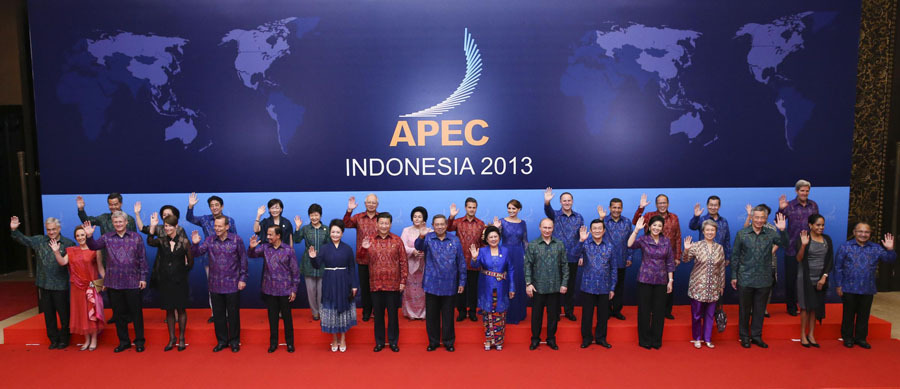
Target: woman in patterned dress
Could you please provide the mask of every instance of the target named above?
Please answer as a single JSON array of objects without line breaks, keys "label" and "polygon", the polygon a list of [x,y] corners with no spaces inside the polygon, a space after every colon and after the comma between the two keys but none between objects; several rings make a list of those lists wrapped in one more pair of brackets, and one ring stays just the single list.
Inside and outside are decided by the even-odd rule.
[{"label": "woman in patterned dress", "polygon": [[494,226],[488,226],[485,230],[483,240],[487,245],[478,250],[473,243],[469,248],[472,255],[471,267],[475,268],[480,270],[478,286],[478,308],[482,311],[485,330],[485,350],[489,351],[493,345],[498,350],[502,350],[505,332],[506,316],[510,301],[515,295],[515,284],[510,282],[515,276],[515,270],[511,264],[507,249],[500,246],[500,230]]},{"label": "woman in patterned dress", "polygon": [[704,341],[708,348],[714,348],[711,338],[712,330],[715,320],[716,305],[724,290],[725,280],[725,260],[723,246],[715,242],[718,226],[716,222],[710,219],[703,222],[701,229],[705,240],[692,243],[692,237],[688,236],[684,241],[683,264],[696,258],[690,277],[688,295],[691,299],[692,325],[692,342],[695,348],[701,348]]},{"label": "woman in patterned dress", "polygon": [[414,246],[416,239],[425,234],[432,231],[426,224],[428,213],[424,207],[418,206],[411,211],[411,218],[413,225],[405,228],[402,232],[401,237],[405,247],[408,263],[408,279],[402,297],[402,311],[404,316],[412,320],[425,319],[425,292],[423,288],[424,266],[424,252],[416,250]]}]

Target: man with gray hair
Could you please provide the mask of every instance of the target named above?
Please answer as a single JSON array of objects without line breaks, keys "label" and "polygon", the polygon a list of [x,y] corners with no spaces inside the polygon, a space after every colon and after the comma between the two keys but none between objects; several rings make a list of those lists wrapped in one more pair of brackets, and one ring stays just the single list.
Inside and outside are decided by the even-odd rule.
[{"label": "man with gray hair", "polygon": [[[60,252],[63,256],[67,247],[76,246],[73,241],[60,235],[60,223],[56,218],[50,217],[45,222],[46,235],[25,236],[22,232],[18,231],[20,224],[18,217],[12,215],[10,223],[11,236],[13,240],[33,250],[37,259],[35,268],[36,272],[35,282],[39,292],[39,305],[44,316],[46,331],[50,342],[49,349],[63,349],[68,346],[70,334],[69,329],[70,310],[69,289],[69,274],[67,266],[60,266],[50,245],[53,242],[58,242]],[[60,327],[56,327],[58,315]]]},{"label": "man with gray hair", "polygon": [[132,347],[127,327],[129,322],[133,323],[135,334],[134,344],[136,352],[144,352],[143,320],[141,290],[145,289],[148,270],[144,242],[138,233],[127,229],[127,215],[121,211],[115,211],[110,215],[114,231],[102,235],[96,240],[92,239],[95,227],[88,221],[84,225],[84,230],[87,235],[87,246],[92,250],[107,249],[108,256],[104,257],[106,272],[103,285],[107,288],[114,315],[119,319],[115,322],[119,344],[113,351],[117,353]]},{"label": "man with gray hair", "polygon": [[786,224],[784,215],[777,214],[775,225],[778,232],[765,228],[767,212],[763,206],[758,206],[752,209],[752,221],[751,226],[741,229],[736,236],[732,254],[732,277],[731,284],[734,289],[738,290],[739,298],[739,334],[742,347],[749,348],[751,343],[763,348],[769,347],[762,339],[762,331],[766,301],[769,295],[773,281],[771,255],[773,245],[784,246],[787,242],[788,238],[785,232]]},{"label": "man with gray hair", "polygon": [[778,213],[786,218],[789,241],[785,248],[784,257],[785,279],[785,301],[788,313],[793,316],[797,316],[797,289],[796,285],[798,266],[796,258],[799,245],[798,242],[801,231],[809,231],[808,220],[810,215],[820,213],[816,202],[808,199],[811,186],[810,182],[800,178],[795,184],[796,198],[788,202],[785,195],[781,195],[779,199],[779,209]]}]

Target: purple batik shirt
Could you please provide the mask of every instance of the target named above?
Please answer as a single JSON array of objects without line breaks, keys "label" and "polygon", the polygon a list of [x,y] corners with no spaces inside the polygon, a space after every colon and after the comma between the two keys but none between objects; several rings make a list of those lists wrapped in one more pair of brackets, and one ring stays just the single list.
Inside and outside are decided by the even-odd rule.
[{"label": "purple batik shirt", "polygon": [[675,272],[674,254],[669,241],[666,237],[660,235],[658,244],[649,235],[643,235],[634,241],[630,248],[635,249],[640,248],[643,255],[638,277],[638,281],[647,284],[668,284],[668,272]]},{"label": "purple batik shirt", "polygon": [[787,224],[787,231],[789,239],[789,243],[785,250],[785,255],[790,256],[796,256],[797,252],[799,236],[801,231],[809,230],[808,219],[810,215],[819,213],[819,209],[816,202],[808,199],[806,206],[801,205],[800,201],[795,198],[789,202],[787,207],[777,212],[786,216]]},{"label": "purple batik shirt", "polygon": [[224,294],[234,293],[238,291],[238,282],[246,282],[248,277],[248,264],[246,252],[242,239],[238,235],[228,232],[224,241],[216,236],[208,237],[200,243],[191,247],[191,252],[194,257],[208,254],[209,262],[208,288],[211,293]]},{"label": "purple batik shirt", "polygon": [[121,237],[115,231],[102,235],[95,241],[92,236],[88,238],[86,244],[92,250],[106,249],[107,255],[103,259],[106,270],[104,280],[104,286],[114,289],[138,289],[140,281],[146,281],[149,272],[145,252],[144,242],[141,236],[133,231],[126,231]]},{"label": "purple batik shirt", "polygon": [[249,250],[248,255],[253,258],[264,258],[263,277],[261,289],[262,293],[272,296],[287,296],[296,292],[300,282],[300,274],[298,262],[293,248],[285,244],[281,244],[277,249],[268,243],[262,243]]}]

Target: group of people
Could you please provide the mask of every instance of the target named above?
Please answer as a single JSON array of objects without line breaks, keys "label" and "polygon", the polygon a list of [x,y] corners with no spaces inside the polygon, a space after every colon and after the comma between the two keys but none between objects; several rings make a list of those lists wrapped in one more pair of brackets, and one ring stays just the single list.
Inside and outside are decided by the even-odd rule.
[{"label": "group of people", "polygon": [[[824,232],[825,220],[809,197],[810,183],[802,179],[794,186],[798,196],[789,202],[782,196],[772,224],[767,205],[747,206],[747,219],[732,241],[728,222],[718,213],[722,199],[710,195],[706,214],[698,203],[688,226],[700,236],[682,239],[678,216],[668,210],[668,196],[656,196],[656,211],[643,213],[649,202],[644,194],[632,219],[623,216],[623,200],[614,197],[589,224],[573,207],[574,196],[567,191],[559,196],[560,210],[552,208],[553,190],[546,188],[539,238],[528,241],[526,222],[518,217],[523,205],[515,199],[507,203],[508,216],[486,223],[476,217],[478,201],[467,197],[462,218],[454,203],[448,215],[429,216],[425,207],[415,207],[410,214],[411,224],[399,236],[391,232],[393,215],[378,211],[378,197],[371,193],[364,200],[365,210],[355,214],[357,200],[351,196],[344,216],[324,225],[320,204],[308,206],[308,225],[297,215],[293,224],[281,215],[285,205],[278,198],[259,208],[248,247],[235,231],[234,220],[223,214],[224,199],[214,195],[207,200],[211,215],[194,216],[197,194],[189,196],[187,220],[201,228],[188,236],[178,223],[180,211],[169,204],[151,215],[149,227],[142,224],[140,201],[135,204],[135,219],[123,212],[121,194],[108,195],[109,212],[92,218],[85,213],[82,197],[76,199],[81,224],[74,231],[75,242],[62,236],[58,219],[47,218],[46,235],[26,236],[18,231],[19,219],[12,216],[10,226],[14,240],[35,250],[37,260],[37,285],[51,349],[68,347],[70,332],[86,336],[82,349],[95,350],[98,335],[105,325],[101,292],[107,291],[119,340],[115,353],[132,347],[127,325],[133,323],[135,351],[144,352],[141,290],[149,286],[158,290],[160,308],[166,310],[169,341],[164,350],[185,350],[189,274],[197,258],[206,264],[210,304],[217,342],[212,351],[240,351],[239,295],[248,283],[248,258],[260,258],[263,264],[262,295],[268,311],[271,353],[278,349],[279,318],[283,321],[287,352],[295,352],[291,306],[304,282],[313,319],[319,321],[323,332],[332,334],[331,351],[347,351],[345,332],[357,324],[356,298],[359,293],[363,322],[374,318],[375,353],[386,347],[399,352],[399,310],[409,319],[425,319],[429,352],[441,347],[454,352],[454,321],[483,319],[486,350],[503,348],[506,324],[524,321],[529,298],[532,305],[530,350],[540,347],[545,310],[547,317],[546,346],[558,350],[555,336],[560,315],[575,322],[575,294],[580,291],[582,348],[595,344],[608,349],[607,322],[610,318],[625,320],[622,310],[626,269],[640,256],[637,288],[639,345],[647,349],[660,349],[665,321],[672,317],[674,271],[679,264],[693,262],[688,289],[694,348],[714,347],[710,336],[726,285],[726,265],[731,264],[730,286],[739,294],[739,334],[742,347],[768,347],[762,338],[763,321],[776,277],[776,249],[784,248],[787,313],[801,317],[801,346],[816,347],[815,322],[824,318],[825,294],[831,279],[843,302],[842,335],[845,347],[870,347],[866,340],[877,263],[896,260],[891,233],[879,243],[871,241],[871,227],[862,221],[854,227],[853,238],[836,246]],[[357,228],[355,249],[342,240],[345,228]],[[145,254],[144,240],[158,250],[151,270]],[[100,226],[101,236],[94,238],[95,226]],[[300,255],[293,247],[303,242]]]}]

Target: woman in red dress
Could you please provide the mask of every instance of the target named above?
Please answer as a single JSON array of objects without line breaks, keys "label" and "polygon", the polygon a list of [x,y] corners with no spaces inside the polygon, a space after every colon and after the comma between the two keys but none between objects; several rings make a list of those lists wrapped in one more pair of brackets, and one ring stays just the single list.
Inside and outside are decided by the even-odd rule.
[{"label": "woman in red dress", "polygon": [[66,256],[60,256],[58,248],[59,242],[51,242],[51,247],[55,251],[57,261],[60,266],[69,266],[70,282],[70,333],[85,335],[84,343],[80,350],[96,350],[98,336],[104,325],[103,302],[98,292],[104,288],[100,286],[95,286],[95,281],[104,276],[105,272],[102,265],[100,252],[88,249],[86,243],[87,236],[82,226],[78,226],[73,233],[78,246],[66,248]]}]

